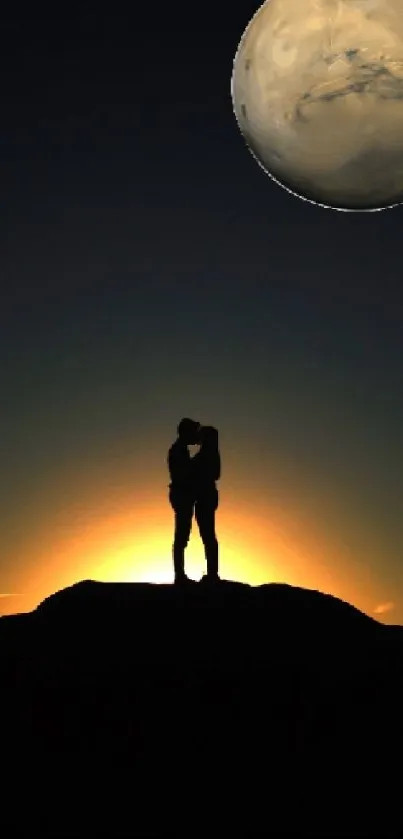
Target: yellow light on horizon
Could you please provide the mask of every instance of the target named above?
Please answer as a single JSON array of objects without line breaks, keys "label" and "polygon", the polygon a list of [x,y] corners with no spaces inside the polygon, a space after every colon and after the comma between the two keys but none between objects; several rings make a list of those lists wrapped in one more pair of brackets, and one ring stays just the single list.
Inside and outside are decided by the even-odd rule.
[{"label": "yellow light on horizon", "polygon": [[[116,513],[116,504],[109,514],[102,504],[97,515],[93,508],[72,525],[67,539],[68,524],[64,521],[42,536],[40,548],[37,552],[31,581],[28,586],[27,596],[38,603],[54,592],[84,579],[92,579],[107,582],[123,581],[136,582],[172,583],[174,578],[172,556],[173,520],[169,506],[127,504],[127,498]],[[233,508],[224,512],[219,511],[217,518],[217,529],[220,545],[220,574],[221,578],[257,584],[278,579],[278,563],[268,561],[267,540],[264,550],[259,543],[259,528],[250,522],[250,516],[238,515]],[[191,579],[198,580],[207,572],[204,551],[195,521],[185,555],[185,571]]]},{"label": "yellow light on horizon", "polygon": [[[38,536],[37,550],[31,550],[31,563],[23,577],[15,580],[15,590],[24,592],[25,601],[29,606],[21,606],[21,610],[32,609],[46,597],[83,579],[91,579],[107,582],[147,582],[168,584],[173,582],[172,544],[173,532],[173,515],[167,503],[156,504],[149,494],[144,494],[140,500],[126,495],[108,504],[103,496],[98,503],[93,499],[89,505],[79,504],[79,516],[66,507],[55,523],[47,522],[47,529]],[[375,591],[369,590],[371,605],[365,609],[365,597],[351,574],[347,575],[338,556],[332,557],[326,544],[314,538],[305,522],[301,524],[292,509],[271,508],[266,504],[239,504],[235,495],[228,494],[217,515],[217,533],[219,540],[219,573],[222,578],[257,585],[273,582],[281,582],[331,593],[358,605],[366,611],[372,609],[375,598],[381,599]],[[185,569],[191,579],[198,580],[207,572],[204,551],[195,522],[185,556]]]}]

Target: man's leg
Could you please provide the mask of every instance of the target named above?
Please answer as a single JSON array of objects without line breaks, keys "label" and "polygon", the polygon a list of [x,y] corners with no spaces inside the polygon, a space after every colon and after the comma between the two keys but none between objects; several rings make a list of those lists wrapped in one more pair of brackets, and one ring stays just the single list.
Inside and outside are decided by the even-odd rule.
[{"label": "man's leg", "polygon": [[204,546],[207,568],[207,578],[218,579],[218,557],[219,553],[218,544],[215,531],[215,512],[216,506],[198,501],[195,507],[195,514],[201,538]]},{"label": "man's leg", "polygon": [[173,548],[173,560],[175,577],[175,581],[179,582],[186,579],[185,568],[185,549],[189,541],[192,523],[193,510],[193,506],[187,503],[176,507],[175,512],[175,530]]}]

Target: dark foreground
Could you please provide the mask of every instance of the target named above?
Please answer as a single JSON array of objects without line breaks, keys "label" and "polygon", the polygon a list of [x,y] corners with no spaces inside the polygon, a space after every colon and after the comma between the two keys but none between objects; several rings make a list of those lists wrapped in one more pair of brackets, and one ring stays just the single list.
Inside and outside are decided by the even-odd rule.
[{"label": "dark foreground", "polygon": [[45,836],[140,835],[229,836],[237,834],[344,836],[398,836],[403,834],[402,771],[403,739],[403,627],[385,627],[335,598],[275,583],[255,588],[224,581],[214,590],[197,583],[182,591],[170,586],[84,582],[49,597],[33,614],[0,618],[1,755],[3,775],[0,820],[4,837],[25,832]]}]

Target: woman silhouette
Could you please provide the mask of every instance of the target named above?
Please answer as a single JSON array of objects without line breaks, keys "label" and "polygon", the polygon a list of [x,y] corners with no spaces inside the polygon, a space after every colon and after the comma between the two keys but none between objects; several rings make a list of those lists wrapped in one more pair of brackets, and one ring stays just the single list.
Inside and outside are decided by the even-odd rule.
[{"label": "woman silhouette", "polygon": [[192,474],[194,483],[195,505],[195,516],[204,548],[207,566],[207,580],[218,580],[218,543],[215,531],[215,514],[219,501],[219,494],[215,482],[221,478],[221,461],[219,449],[218,430],[211,426],[201,426],[199,434],[200,450],[192,460]]}]

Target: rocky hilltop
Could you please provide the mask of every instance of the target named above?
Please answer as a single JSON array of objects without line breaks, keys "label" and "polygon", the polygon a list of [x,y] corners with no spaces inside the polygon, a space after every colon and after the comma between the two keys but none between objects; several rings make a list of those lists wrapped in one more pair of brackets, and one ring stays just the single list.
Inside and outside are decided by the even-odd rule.
[{"label": "rocky hilltop", "polygon": [[33,613],[0,618],[0,681],[3,765],[6,781],[3,790],[2,820],[6,835],[26,831],[55,836],[125,835],[129,836],[262,834],[300,836],[398,836],[403,830],[400,775],[396,760],[403,748],[403,628],[384,626],[335,596],[273,583],[257,587],[223,581],[216,585],[190,583],[184,588],[162,585],[83,581],[44,600]]}]

